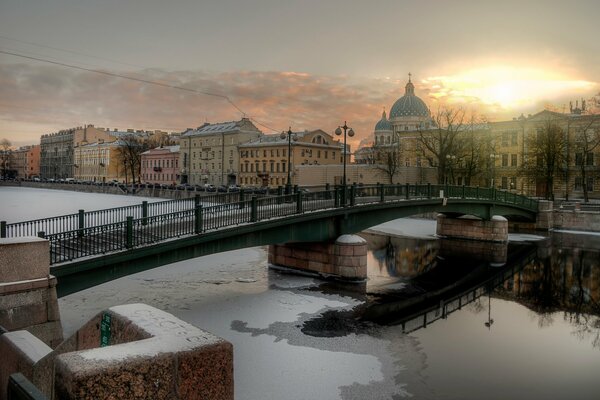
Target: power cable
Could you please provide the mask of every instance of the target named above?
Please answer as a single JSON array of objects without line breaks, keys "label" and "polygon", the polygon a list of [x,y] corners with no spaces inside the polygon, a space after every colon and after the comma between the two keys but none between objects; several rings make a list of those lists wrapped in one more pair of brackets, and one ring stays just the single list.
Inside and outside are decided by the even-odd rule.
[{"label": "power cable", "polygon": [[[51,64],[73,69],[100,74],[104,75],[138,82],[162,87],[185,91],[223,99],[244,116],[248,115],[239,107],[226,95],[208,92],[160,82],[128,76],[116,73],[78,66],[57,61],[54,61],[39,57],[35,57],[8,51],[0,50],[0,54],[4,54],[27,59]],[[254,118],[250,117],[250,119],[259,125],[278,133],[278,130],[258,121]]]}]

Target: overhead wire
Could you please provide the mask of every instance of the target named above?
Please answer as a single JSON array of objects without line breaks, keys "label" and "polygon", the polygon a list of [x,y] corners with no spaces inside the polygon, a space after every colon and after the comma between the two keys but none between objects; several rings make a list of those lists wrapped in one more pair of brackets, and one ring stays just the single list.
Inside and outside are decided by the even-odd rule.
[{"label": "overhead wire", "polygon": [[[138,82],[172,89],[185,91],[198,94],[220,98],[224,100],[244,116],[248,115],[245,111],[232,101],[230,97],[226,95],[174,85],[166,83],[154,81],[149,79],[140,78],[124,75],[118,73],[89,68],[63,62],[50,60],[42,57],[30,56],[12,51],[8,51],[0,49],[0,54],[3,54],[60,66],[77,70],[100,74],[104,75]],[[250,116],[249,118],[257,124],[274,132],[278,132],[280,131],[263,123]]]}]

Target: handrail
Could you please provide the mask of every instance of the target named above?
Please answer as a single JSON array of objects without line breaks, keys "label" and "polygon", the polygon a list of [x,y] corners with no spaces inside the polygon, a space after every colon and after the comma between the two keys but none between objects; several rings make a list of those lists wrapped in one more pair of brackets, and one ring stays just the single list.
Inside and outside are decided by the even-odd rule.
[{"label": "handrail", "polygon": [[[513,205],[532,211],[537,211],[537,201],[512,193],[486,188],[473,188],[464,186],[402,184],[398,185],[374,185],[338,187],[329,190],[305,193],[301,191],[286,195],[244,198],[243,194],[227,194],[210,197],[211,202],[199,197],[123,207],[68,215],[1,226],[2,237],[14,237],[23,231],[50,240],[51,264],[61,263],[83,257],[124,250],[186,235],[200,234],[208,231],[275,218],[282,218],[304,213],[344,207],[359,207],[366,204],[432,199],[440,196],[480,201],[484,200]],[[340,204],[345,198],[348,204]],[[344,197],[343,190],[348,192]]]}]

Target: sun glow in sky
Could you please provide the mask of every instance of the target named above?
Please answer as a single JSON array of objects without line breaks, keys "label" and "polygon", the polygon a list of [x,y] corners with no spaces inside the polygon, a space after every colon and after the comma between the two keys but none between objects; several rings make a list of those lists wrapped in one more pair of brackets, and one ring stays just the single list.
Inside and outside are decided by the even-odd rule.
[{"label": "sun glow in sky", "polygon": [[[83,1],[79,0],[0,0],[0,61],[0,139],[7,138],[16,146],[39,142],[40,135],[87,124],[114,128],[157,129],[179,132],[204,123],[236,120],[247,114],[267,133],[291,129],[323,129],[330,133],[346,120],[356,132],[355,141],[370,139],[383,107],[389,109],[403,94],[410,70],[416,93],[431,108],[462,107],[494,121],[510,119],[522,113],[535,113],[549,107],[557,111],[568,111],[569,102],[598,96],[600,89],[599,0],[504,0],[500,2],[464,0],[442,1],[390,0],[325,0],[282,1],[278,0],[126,0]],[[207,96],[52,64],[47,60],[153,81],[159,81],[218,96]]]},{"label": "sun glow in sky", "polygon": [[552,102],[567,95],[575,98],[579,94],[587,93],[595,87],[597,83],[588,81],[570,78],[565,74],[539,68],[525,67],[521,68],[501,66],[494,66],[471,69],[452,75],[430,77],[423,80],[423,85],[429,89],[429,94],[432,98],[449,103],[481,103],[499,111],[517,110],[534,106],[542,102]]}]

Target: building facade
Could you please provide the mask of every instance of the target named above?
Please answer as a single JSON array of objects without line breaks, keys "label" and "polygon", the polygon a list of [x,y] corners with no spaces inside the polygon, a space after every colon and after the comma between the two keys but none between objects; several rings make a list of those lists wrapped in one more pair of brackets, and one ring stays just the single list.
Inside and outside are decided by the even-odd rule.
[{"label": "building facade", "polygon": [[178,183],[180,180],[179,158],[180,154],[180,145],[156,147],[141,154],[141,178],[142,182],[149,183],[172,185]]},{"label": "building facade", "polygon": [[34,177],[39,177],[40,173],[40,145],[21,146],[19,149],[13,151],[12,156],[12,168],[16,170],[18,179],[30,179]]},{"label": "building facade", "polygon": [[[288,140],[288,134],[264,135],[254,140],[239,146],[240,174],[239,184],[243,186],[265,186],[272,187],[283,186],[288,183],[288,174],[292,185],[299,183],[294,167],[302,165],[329,165],[336,164],[341,166],[343,159],[343,145],[338,141],[334,140],[332,136],[320,129],[311,131],[293,132]],[[341,183],[343,174],[340,168],[340,174],[333,177],[331,184]]]},{"label": "building facade", "polygon": [[260,137],[262,133],[247,117],[237,121],[212,124],[207,123],[196,129],[189,129],[180,136],[180,157],[179,162],[181,182],[196,185],[210,184],[215,185],[233,185],[239,183],[239,157],[238,146]]}]

